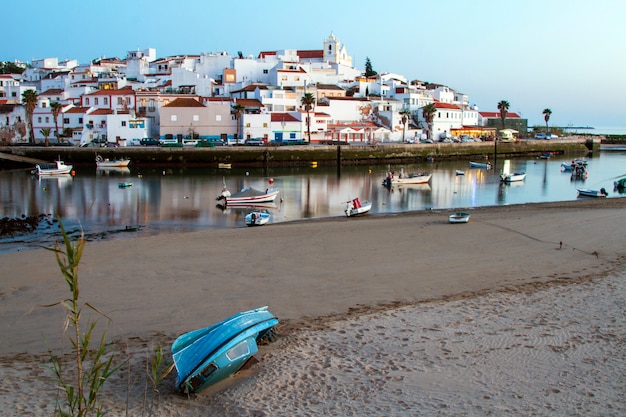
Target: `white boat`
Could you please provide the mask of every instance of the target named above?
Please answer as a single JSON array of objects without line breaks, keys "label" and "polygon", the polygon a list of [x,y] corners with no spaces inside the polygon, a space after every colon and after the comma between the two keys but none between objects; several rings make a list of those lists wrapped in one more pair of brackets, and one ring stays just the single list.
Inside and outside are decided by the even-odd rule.
[{"label": "white boat", "polygon": [[570,164],[563,162],[561,164],[561,170],[565,172],[571,172],[572,170],[572,166],[571,162]]},{"label": "white boat", "polygon": [[456,170],[456,175],[459,176],[465,175],[465,172],[461,170]]},{"label": "white boat", "polygon": [[390,187],[394,185],[415,184],[424,184],[429,183],[433,175],[428,173],[423,172],[410,174],[405,174],[402,170],[397,178],[393,172],[388,172],[386,177],[383,181],[383,186]]},{"label": "white boat", "polygon": [[599,190],[581,189],[577,189],[579,198],[580,197],[607,197],[608,195],[607,191],[603,188]]},{"label": "white boat", "polygon": [[65,175],[70,174],[72,170],[72,165],[67,165],[62,161],[58,160],[53,163],[49,164],[36,164],[35,168],[32,172],[38,176],[44,176]]},{"label": "white boat", "polygon": [[247,187],[236,193],[232,194],[230,192],[227,188],[223,188],[222,192],[217,198],[218,201],[223,201],[225,204],[230,206],[240,204],[247,204],[270,203],[274,202],[279,193],[279,190],[272,190],[268,189],[264,191],[258,190],[251,187]]},{"label": "white boat", "polygon": [[269,221],[271,216],[270,213],[258,211],[254,211],[245,216],[245,222],[247,226],[261,226],[267,224]]},{"label": "white boat", "polygon": [[525,178],[527,174],[524,172],[516,172],[512,173],[506,174],[501,174],[500,179],[501,177],[501,181],[506,182],[512,182],[523,181]]},{"label": "white boat", "polygon": [[361,202],[359,198],[356,198],[346,202],[345,211],[346,216],[350,217],[359,215],[364,214],[370,211],[372,207],[372,202],[368,201]]},{"label": "white boat", "polygon": [[218,163],[218,168],[221,169],[230,169],[232,168],[232,164],[230,163]]},{"label": "white boat", "polygon": [[468,223],[470,218],[470,214],[466,212],[458,212],[451,214],[449,217],[449,222],[452,223]]},{"label": "white boat", "polygon": [[96,163],[98,168],[123,168],[128,166],[130,162],[130,159],[120,158],[122,159],[116,159],[102,158],[99,154],[96,157]]},{"label": "white boat", "polygon": [[469,164],[471,168],[479,168],[490,169],[492,168],[492,164],[488,162],[486,163],[482,163],[470,161]]}]

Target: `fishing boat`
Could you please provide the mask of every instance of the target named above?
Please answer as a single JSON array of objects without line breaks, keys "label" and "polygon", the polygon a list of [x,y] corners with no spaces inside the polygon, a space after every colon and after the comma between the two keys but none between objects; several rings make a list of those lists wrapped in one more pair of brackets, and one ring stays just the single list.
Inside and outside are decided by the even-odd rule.
[{"label": "fishing boat", "polygon": [[449,222],[452,223],[468,223],[470,218],[470,214],[466,212],[458,212],[451,214],[449,217]]},{"label": "fishing boat", "polygon": [[130,159],[123,158],[115,159],[103,158],[99,154],[96,157],[96,164],[98,168],[121,168],[128,167],[129,163],[130,163]]},{"label": "fishing boat", "polygon": [[175,340],[171,348],[174,364],[177,370],[177,377],[176,386],[183,394],[196,393],[209,386],[225,379],[238,371],[258,350],[258,342],[265,339],[272,340],[273,336],[272,328],[278,324],[278,319],[264,307],[238,313],[209,327],[189,332],[182,335]]},{"label": "fishing boat", "polygon": [[429,182],[433,175],[425,172],[411,173],[413,174],[405,174],[402,170],[399,175],[396,177],[394,172],[388,172],[387,175],[383,181],[382,185],[386,187],[390,187],[394,185],[413,184],[425,184]]},{"label": "fishing boat", "polygon": [[72,169],[72,165],[66,165],[63,161],[59,160],[52,163],[46,164],[44,163],[40,164],[36,164],[35,169],[31,172],[39,176],[45,176],[66,175],[71,173]]},{"label": "fishing boat", "polygon": [[602,197],[607,197],[608,195],[607,191],[603,188],[599,190],[581,189],[577,189],[578,193],[578,197],[595,197],[593,198]]},{"label": "fishing boat", "polygon": [[512,173],[506,174],[501,174],[500,178],[502,182],[512,182],[523,181],[525,178],[527,174],[524,172],[516,172]]},{"label": "fishing boat", "polygon": [[492,164],[488,162],[486,163],[482,163],[470,161],[469,164],[471,169],[472,168],[477,168],[490,169],[492,168]]},{"label": "fishing boat", "polygon": [[123,183],[118,183],[118,188],[129,188],[133,186],[133,183],[131,182],[121,182]]},{"label": "fishing boat", "polygon": [[261,226],[266,224],[269,222],[271,215],[267,212],[258,211],[254,211],[245,216],[245,222],[247,226]]},{"label": "fishing boat", "polygon": [[346,202],[345,211],[346,216],[350,217],[359,215],[364,214],[370,211],[372,207],[371,201],[367,201],[361,202],[359,198],[356,198]]},{"label": "fishing boat", "polygon": [[216,199],[223,202],[227,205],[247,204],[270,203],[274,202],[279,193],[279,190],[266,189],[265,191],[259,190],[251,187],[247,187],[236,193],[231,194],[227,188],[224,188],[220,194]]}]

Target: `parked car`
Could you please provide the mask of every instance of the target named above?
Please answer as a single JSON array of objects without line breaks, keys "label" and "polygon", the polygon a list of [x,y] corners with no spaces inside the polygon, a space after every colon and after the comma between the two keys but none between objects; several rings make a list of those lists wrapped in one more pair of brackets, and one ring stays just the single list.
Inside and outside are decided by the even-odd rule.
[{"label": "parked car", "polygon": [[558,135],[554,134],[548,134],[547,136],[546,134],[546,139],[558,139]]},{"label": "parked car", "polygon": [[110,142],[106,144],[105,147],[114,148],[118,148],[121,146],[118,143]]},{"label": "parked car", "polygon": [[159,144],[160,144],[158,139],[150,138],[143,138],[140,140],[140,144],[143,146],[159,146]]},{"label": "parked car", "polygon": [[262,138],[249,138],[244,141],[245,145],[252,146],[261,146],[265,144],[265,140]]},{"label": "parked car", "polygon": [[535,134],[534,139],[539,139],[541,140],[548,139],[547,135],[542,133],[537,133],[539,134]]}]

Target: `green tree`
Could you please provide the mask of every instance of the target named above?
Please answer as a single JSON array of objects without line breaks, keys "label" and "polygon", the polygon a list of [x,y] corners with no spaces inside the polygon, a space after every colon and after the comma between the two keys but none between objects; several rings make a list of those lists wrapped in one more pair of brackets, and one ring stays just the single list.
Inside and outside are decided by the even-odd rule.
[{"label": "green tree", "polygon": [[63,107],[61,103],[57,102],[52,102],[50,105],[51,111],[54,119],[55,127],[55,134],[57,138],[57,142],[60,142],[60,138],[58,124],[58,119]]},{"label": "green tree", "polygon": [[239,144],[240,131],[241,123],[240,123],[245,107],[237,103],[232,106],[232,110],[235,115],[235,116],[237,123],[237,131],[236,144]]},{"label": "green tree", "polygon": [[22,94],[22,101],[25,107],[27,120],[29,124],[29,142],[34,144],[34,140],[33,119],[33,114],[38,102],[38,96],[35,90],[31,89],[27,89]]},{"label": "green tree", "polygon": [[423,107],[422,108],[422,115],[425,120],[427,124],[427,137],[431,139],[432,133],[432,126],[434,118],[435,115],[437,111],[436,107],[433,103],[429,103],[429,104]]},{"label": "green tree", "polygon": [[544,115],[544,119],[546,124],[546,133],[547,135],[549,131],[548,124],[549,120],[552,113],[551,109],[547,108],[543,110],[542,114]]},{"label": "green tree", "polygon": [[6,61],[4,62],[0,62],[0,74],[20,74],[24,72],[25,68],[22,67],[15,64],[11,62]]},{"label": "green tree", "polygon": [[500,115],[502,122],[502,128],[505,129],[505,122],[508,110],[509,110],[510,106],[509,102],[505,100],[503,100],[498,103],[497,107],[500,113]]},{"label": "green tree", "polygon": [[51,129],[46,127],[47,128],[44,128],[40,129],[40,133],[44,136],[45,140],[45,146],[48,147],[49,145],[49,137],[51,133]]},{"label": "green tree", "polygon": [[307,114],[306,125],[307,123],[307,128],[308,142],[311,142],[310,119],[310,113],[316,100],[313,94],[306,92],[301,99],[301,103],[303,106]]},{"label": "green tree", "polygon": [[410,117],[410,110],[405,108],[405,109],[400,110],[399,113],[402,117],[401,118],[401,123],[403,124],[403,128],[402,141],[403,143],[405,140],[406,125]]},{"label": "green tree", "polygon": [[366,57],[365,68],[365,76],[368,77],[372,76],[377,75],[377,72],[373,70],[373,68],[369,57]]}]

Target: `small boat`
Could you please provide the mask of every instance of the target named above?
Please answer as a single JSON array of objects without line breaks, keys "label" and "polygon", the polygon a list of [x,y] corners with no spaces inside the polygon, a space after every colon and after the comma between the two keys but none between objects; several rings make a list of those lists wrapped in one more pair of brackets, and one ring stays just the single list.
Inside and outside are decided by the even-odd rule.
[{"label": "small boat", "polygon": [[486,163],[482,163],[470,161],[469,164],[471,169],[472,168],[479,168],[490,169],[492,168],[492,164],[488,162]]},{"label": "small boat", "polygon": [[131,182],[125,182],[121,183],[118,183],[118,187],[121,188],[128,188],[133,186],[133,183]]},{"label": "small boat", "polygon": [[221,194],[215,199],[225,202],[226,205],[245,204],[273,203],[280,192],[277,190],[272,190],[268,189],[264,191],[258,190],[251,187],[247,187],[236,193],[232,194],[230,192],[227,188],[223,188]]},{"label": "small boat", "polygon": [[516,172],[512,173],[506,174],[501,174],[500,178],[502,182],[510,182],[523,181],[525,178],[527,174],[524,172]]},{"label": "small boat", "polygon": [[254,211],[245,216],[245,222],[247,226],[261,226],[267,224],[269,221],[271,216],[270,213],[258,211]]},{"label": "small boat", "polygon": [[232,164],[230,163],[218,163],[218,169],[230,169],[232,168]]},{"label": "small boat", "polygon": [[599,190],[581,189],[577,189],[578,193],[578,197],[606,197],[609,195],[603,187]]},{"label": "small boat", "polygon": [[461,170],[456,170],[456,175],[459,176],[465,175],[465,172]]},{"label": "small boat", "polygon": [[209,327],[183,334],[175,340],[171,348],[173,360],[178,373],[176,384],[177,389],[184,393],[196,393],[209,386],[223,380],[238,371],[258,350],[257,343],[264,339],[273,340],[273,327],[278,324],[278,319],[265,307],[238,313]]},{"label": "small boat", "polygon": [[466,212],[458,212],[451,214],[449,217],[449,222],[452,223],[468,223],[470,218],[470,214]]},{"label": "small boat", "polygon": [[96,164],[98,168],[123,168],[128,166],[130,162],[130,159],[122,158],[116,159],[102,158],[99,154],[96,157]]},{"label": "small boat", "polygon": [[65,175],[70,174],[72,170],[72,165],[67,165],[62,161],[58,160],[53,163],[49,164],[36,164],[35,168],[32,172],[38,176],[44,176]]},{"label": "small boat", "polygon": [[561,170],[564,172],[571,172],[572,170],[572,166],[571,162],[570,164],[563,162],[561,164]]},{"label": "small boat", "polygon": [[388,172],[386,177],[383,181],[382,185],[386,187],[390,187],[394,185],[413,184],[425,184],[429,182],[432,178],[432,174],[422,172],[410,174],[405,174],[402,170],[397,178],[393,172]]},{"label": "small boat", "polygon": [[346,216],[350,217],[359,215],[364,214],[370,211],[372,207],[372,202],[368,201],[361,202],[359,198],[356,198],[346,202],[345,211]]},{"label": "small boat", "polygon": [[551,158],[552,154],[550,153],[545,153],[540,156],[540,159],[547,159]]},{"label": "small boat", "polygon": [[618,180],[614,181],[614,188],[618,190],[622,190],[626,189],[626,177]]}]

